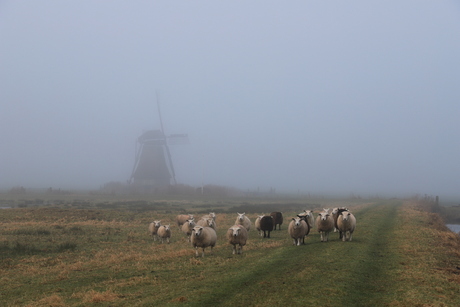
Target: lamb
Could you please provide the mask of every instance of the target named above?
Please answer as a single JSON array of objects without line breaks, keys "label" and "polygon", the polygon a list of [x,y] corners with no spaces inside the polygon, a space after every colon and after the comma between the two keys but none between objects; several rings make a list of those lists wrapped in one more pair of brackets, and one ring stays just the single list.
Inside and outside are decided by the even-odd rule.
[{"label": "lamb", "polygon": [[[263,237],[266,238],[266,237],[270,238],[270,233],[273,229],[274,227],[274,221],[273,216],[269,215],[265,215],[267,216],[263,216],[260,221],[260,228],[262,232],[263,230]],[[268,236],[267,234],[268,232]]]},{"label": "lamb", "polygon": [[260,226],[260,222],[261,218],[265,215],[260,215],[256,218],[255,222],[255,226],[258,232],[258,234],[262,236],[263,235],[263,231],[262,233]]},{"label": "lamb", "polygon": [[278,225],[278,230],[280,230],[281,225],[283,222],[283,216],[281,212],[273,212],[270,214],[273,218],[274,222],[274,230],[276,230],[276,225]]},{"label": "lamb", "polygon": [[305,236],[309,233],[309,228],[310,228],[306,221],[300,218],[301,217],[295,217],[297,218],[292,218],[292,220],[288,226],[288,232],[292,239],[293,237],[293,244],[299,246],[301,243],[304,244],[304,240]]},{"label": "lamb", "polygon": [[329,237],[329,232],[333,231],[334,227],[334,222],[332,217],[326,212],[320,212],[316,220],[316,226],[318,231],[321,235],[321,242],[327,242]]},{"label": "lamb", "polygon": [[188,215],[177,215],[176,220],[178,227],[181,228],[181,227],[188,219],[192,219],[194,218],[193,215],[186,214]]},{"label": "lamb", "polygon": [[158,230],[158,236],[160,239],[162,244],[163,243],[165,239],[169,245],[170,242],[171,234],[171,232],[170,225],[161,225]]},{"label": "lamb", "polygon": [[342,240],[345,241],[352,241],[352,235],[356,227],[356,219],[354,215],[350,212],[348,211],[344,211],[340,216],[339,214],[337,221],[337,225],[339,230],[343,235]]},{"label": "lamb", "polygon": [[211,218],[201,218],[196,224],[196,225],[204,227],[210,227],[214,229],[215,230],[217,230],[215,221]]},{"label": "lamb", "polygon": [[233,226],[229,228],[226,234],[229,243],[234,246],[232,247],[233,254],[242,254],[242,249],[245,244],[246,246],[246,244],[248,237],[248,233],[245,227],[241,225],[233,225]]},{"label": "lamb", "polygon": [[238,216],[235,221],[235,225],[243,225],[246,229],[248,232],[250,229],[252,224],[251,223],[250,219],[246,216],[245,217],[245,213],[238,213],[237,212]]},{"label": "lamb", "polygon": [[186,235],[188,239],[188,242],[192,241],[191,240],[192,229],[196,226],[194,219],[189,219],[183,224],[181,229]]},{"label": "lamb", "polygon": [[197,258],[199,254],[198,251],[198,247],[202,248],[202,257],[204,257],[204,252],[205,248],[209,246],[211,249],[211,255],[213,251],[213,247],[216,245],[217,239],[217,235],[215,230],[209,227],[195,226],[192,231],[191,239],[191,243],[194,248],[195,248],[196,252],[196,254]]},{"label": "lamb", "polygon": [[149,225],[148,229],[150,234],[155,242],[158,237],[158,233],[157,235],[158,228],[161,226],[161,222],[160,220],[156,220],[149,224]]}]

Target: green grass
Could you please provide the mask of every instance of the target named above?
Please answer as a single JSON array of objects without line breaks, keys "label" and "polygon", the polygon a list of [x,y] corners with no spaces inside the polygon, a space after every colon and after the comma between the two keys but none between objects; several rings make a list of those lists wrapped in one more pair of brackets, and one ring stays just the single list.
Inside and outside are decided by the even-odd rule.
[{"label": "green grass", "polygon": [[[286,218],[281,231],[273,231],[271,239],[263,239],[252,229],[242,255],[232,255],[231,246],[225,242],[224,234],[236,219],[233,209],[251,205],[246,201],[222,203],[217,207],[223,211],[218,214],[218,244],[213,254],[207,249],[204,258],[197,257],[185,237],[173,223],[175,215],[184,212],[212,211],[207,203],[161,203],[161,210],[140,210],[136,201],[133,211],[117,202],[116,209],[47,207],[0,210],[0,306],[191,306],[285,306],[456,306],[460,289],[460,254],[458,237],[443,228],[442,221],[431,214],[399,200],[383,200],[366,204],[362,201],[348,202],[357,219],[357,228],[351,242],[340,242],[337,233],[331,233],[329,242],[322,243],[317,232],[313,228],[304,246],[293,246],[287,232],[287,224],[300,205],[288,200],[278,206]],[[155,219],[172,224],[173,235],[171,244],[161,244],[152,240],[147,233],[148,223]],[[267,212],[274,208],[272,202],[252,203],[258,212]],[[322,207],[334,207],[342,204],[325,200],[315,207],[317,212]],[[253,222],[257,213],[248,213]]]}]

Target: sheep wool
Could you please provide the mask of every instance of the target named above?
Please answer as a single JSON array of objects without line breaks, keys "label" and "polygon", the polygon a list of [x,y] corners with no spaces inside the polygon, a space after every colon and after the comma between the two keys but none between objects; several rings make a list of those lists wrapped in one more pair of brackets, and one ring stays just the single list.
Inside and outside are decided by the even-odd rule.
[{"label": "sheep wool", "polygon": [[229,228],[226,234],[229,243],[234,246],[232,247],[233,254],[242,254],[242,249],[245,244],[246,246],[246,244],[248,237],[248,233],[245,227],[241,225],[233,225],[233,226]]},{"label": "sheep wool", "polygon": [[206,247],[210,247],[211,249],[211,255],[213,251],[213,248],[216,244],[217,240],[217,236],[216,232],[212,227],[195,226],[192,231],[191,239],[191,243],[194,248],[195,248],[196,252],[196,254],[197,258],[199,254],[198,252],[198,248],[202,248],[202,257],[204,257],[204,251]]}]

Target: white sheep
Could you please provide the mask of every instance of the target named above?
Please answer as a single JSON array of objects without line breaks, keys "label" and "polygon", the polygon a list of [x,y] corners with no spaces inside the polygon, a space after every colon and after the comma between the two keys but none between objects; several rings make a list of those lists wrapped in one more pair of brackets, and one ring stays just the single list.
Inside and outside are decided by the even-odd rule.
[{"label": "white sheep", "polygon": [[309,210],[305,210],[301,213],[297,214],[297,216],[306,221],[310,227],[310,228],[314,227],[315,221],[313,211]]},{"label": "white sheep", "polygon": [[193,219],[194,217],[194,216],[190,214],[185,214],[187,215],[177,215],[176,220],[178,226],[180,229],[182,225],[189,219]]},{"label": "white sheep", "polygon": [[205,248],[209,246],[211,249],[211,255],[213,251],[213,247],[216,245],[217,239],[217,235],[215,230],[209,227],[195,226],[192,231],[191,239],[191,243],[194,248],[195,248],[196,252],[196,254],[197,258],[199,254],[198,251],[198,247],[202,248],[202,257],[204,257],[204,252]]},{"label": "white sheep", "polygon": [[338,207],[333,209],[331,213],[334,220],[334,232],[339,232],[339,239],[342,239],[343,234],[339,230],[337,224],[337,220],[339,215],[342,215],[342,212],[347,211],[348,211],[348,208],[344,207]]},{"label": "white sheep", "polygon": [[255,221],[255,225],[256,229],[257,230],[259,235],[263,236],[263,232],[261,231],[260,222],[260,221],[264,215],[261,215],[257,216],[257,217]]},{"label": "white sheep", "polygon": [[216,218],[216,214],[214,212],[210,212],[210,213],[201,217],[203,219],[208,218],[212,218],[215,222]]},{"label": "white sheep", "polygon": [[181,229],[186,235],[188,239],[188,242],[192,241],[191,240],[192,229],[196,226],[194,219],[189,219],[183,224]]},{"label": "white sheep", "polygon": [[246,246],[246,244],[248,237],[248,233],[245,227],[241,225],[234,225],[228,229],[226,236],[230,244],[233,245],[233,249],[232,247],[233,254],[242,254],[242,249],[245,244]]},{"label": "white sheep", "polygon": [[303,243],[304,243],[304,239],[308,232],[309,232],[309,228],[308,224],[304,220],[299,217],[295,217],[297,218],[292,218],[292,220],[288,226],[288,232],[292,239],[293,237],[293,244],[299,246]]},{"label": "white sheep", "polygon": [[324,212],[319,213],[319,214],[316,220],[316,226],[318,231],[321,235],[321,242],[327,242],[329,237],[329,232],[333,231],[334,227],[334,221],[332,217],[326,212],[322,211]]},{"label": "white sheep", "polygon": [[211,218],[201,218],[196,224],[196,225],[204,227],[210,227],[214,229],[215,230],[217,230],[216,224],[214,220]]},{"label": "white sheep", "polygon": [[148,228],[149,232],[149,233],[153,238],[155,242],[158,237],[158,233],[157,235],[158,228],[161,226],[161,222],[160,220],[156,220],[151,223],[150,223]]},{"label": "white sheep", "polygon": [[160,239],[162,244],[163,243],[165,239],[168,244],[170,243],[171,233],[170,225],[161,225],[158,230],[158,236]]},{"label": "white sheep", "polygon": [[245,230],[249,231],[251,227],[251,223],[250,219],[246,216],[245,217],[245,213],[238,213],[237,212],[238,216],[235,221],[235,225],[242,225],[247,229]]},{"label": "white sheep", "polygon": [[349,211],[345,211],[340,215],[339,215],[337,220],[337,224],[339,231],[343,234],[342,239],[344,241],[352,241],[352,235],[356,227],[356,219],[354,215],[350,212]]}]

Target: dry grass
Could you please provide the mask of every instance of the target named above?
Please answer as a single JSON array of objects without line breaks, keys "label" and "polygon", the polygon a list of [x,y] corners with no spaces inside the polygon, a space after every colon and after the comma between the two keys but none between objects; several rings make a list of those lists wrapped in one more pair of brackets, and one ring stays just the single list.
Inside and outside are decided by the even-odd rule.
[{"label": "dry grass", "polygon": [[[252,230],[247,244],[243,249],[243,255],[231,255],[231,246],[226,243],[225,232],[234,222],[237,214],[223,213],[217,215],[218,233],[218,243],[212,256],[207,250],[205,258],[195,257],[195,252],[179,229],[174,224],[172,244],[161,244],[152,240],[147,233],[148,222],[157,218],[167,223],[173,220],[177,212],[153,212],[138,214],[108,210],[85,212],[70,209],[59,211],[54,217],[46,216],[51,211],[34,209],[32,213],[23,210],[11,215],[10,222],[0,223],[1,242],[19,242],[37,245],[38,250],[28,254],[15,254],[6,250],[0,266],[0,287],[11,290],[10,306],[130,306],[131,298],[136,297],[140,305],[151,305],[155,303],[200,305],[196,300],[205,293],[212,299],[212,293],[204,290],[208,287],[233,287],[234,280],[249,278],[248,272],[254,269],[264,272],[265,265],[287,266],[278,268],[284,276],[266,275],[277,280],[252,280],[245,285],[249,292],[245,294],[235,293],[234,302],[248,301],[248,295],[273,295],[283,289],[284,282],[292,288],[285,298],[292,296],[292,305],[301,305],[294,293],[305,293],[305,288],[295,290],[296,284],[288,281],[292,278],[303,279],[309,275],[318,273],[321,266],[330,266],[339,261],[347,262],[346,253],[348,246],[363,247],[366,230],[358,227],[355,241],[342,244],[331,234],[332,240],[326,244],[320,244],[317,232],[312,230],[305,246],[292,247],[287,231],[287,223],[283,224],[282,231],[273,231],[271,239],[263,239]],[[388,251],[398,255],[399,263],[385,263],[395,268],[392,282],[398,285],[398,300],[390,301],[389,306],[442,306],[443,302],[452,302],[452,294],[460,288],[460,237],[446,229],[437,215],[423,211],[414,203],[406,203],[397,209],[398,226],[394,230]],[[327,279],[332,283],[327,286],[308,290],[310,295],[326,294],[326,289],[340,293],[336,285],[337,280]],[[71,240],[76,241],[77,249],[59,252],[49,247]],[[303,269],[293,269],[292,264],[283,260],[285,254],[298,256]],[[354,205],[350,203],[339,204],[353,208],[354,213],[365,209],[371,205],[361,202]],[[427,300],[421,298],[420,293],[432,293],[433,298],[428,305]],[[286,299],[272,297],[273,304],[287,303]],[[177,286],[177,281],[187,291],[182,295]],[[331,201],[319,207],[331,207],[338,204]],[[331,297],[325,305],[336,306]],[[352,270],[343,270],[344,280]],[[285,220],[295,212],[287,212]],[[257,214],[248,214],[253,221]],[[37,228],[51,233],[36,232]],[[169,286],[165,281],[176,281]],[[312,286],[308,279],[305,287]],[[239,267],[247,268],[240,272]]]}]

